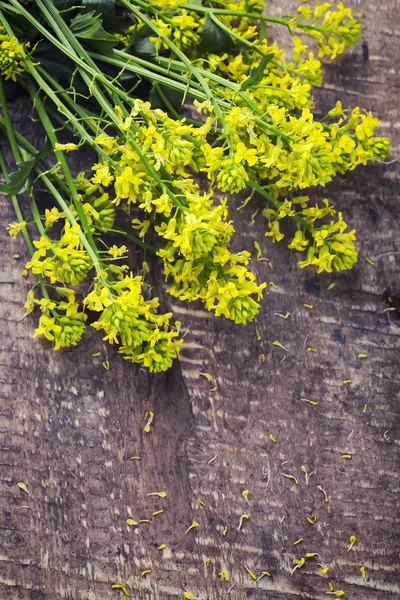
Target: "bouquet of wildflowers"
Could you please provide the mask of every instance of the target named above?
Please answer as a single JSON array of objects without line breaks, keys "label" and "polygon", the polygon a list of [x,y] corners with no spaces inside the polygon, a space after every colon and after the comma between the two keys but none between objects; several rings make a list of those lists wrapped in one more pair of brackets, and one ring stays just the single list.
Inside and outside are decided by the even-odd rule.
[{"label": "bouquet of wildflowers", "polygon": [[[0,189],[12,198],[17,220],[8,226],[11,236],[22,232],[31,255],[25,269],[36,277],[25,304],[28,312],[37,307],[41,313],[35,335],[44,335],[57,349],[77,344],[84,333],[89,311],[97,315],[91,326],[102,331],[105,340],[117,345],[122,356],[155,372],[169,369],[180,348],[179,323],[172,321],[172,313],[162,314],[146,280],[149,268],[145,253],[156,253],[170,294],[183,301],[201,300],[215,314],[245,325],[256,316],[264,287],[248,269],[250,254],[246,249],[235,254],[229,247],[235,229],[231,196],[243,192],[246,204],[261,198],[265,235],[277,243],[285,238],[280,222],[292,222],[287,246],[301,254],[300,267],[316,268],[318,272],[351,269],[356,261],[355,234],[327,198],[317,203],[310,198],[311,188],[324,186],[337,175],[374,161],[383,161],[389,150],[389,140],[373,135],[379,120],[357,107],[348,112],[339,101],[322,119],[314,116],[313,88],[322,82],[322,58],[333,59],[357,42],[361,28],[348,7],[323,2],[301,3],[296,14],[277,19],[264,15],[262,0],[205,1],[191,4],[176,0],[91,0],[78,6],[71,0],[0,0],[0,98],[2,109],[0,123],[8,138],[17,166],[10,175],[1,156],[0,163],[6,182]],[[12,126],[7,105],[7,86],[20,86],[32,99],[32,111],[44,127],[43,147],[35,148]],[[288,57],[270,37],[268,29],[270,22],[288,29],[293,46]],[[69,153],[83,148],[91,160],[91,168],[76,175],[69,168]],[[142,267],[133,273],[125,260],[133,249],[142,249]],[[43,212],[36,196],[44,188],[49,199]],[[30,206],[22,210],[18,197],[25,192]],[[199,174],[208,181],[205,189],[199,185]]]}]

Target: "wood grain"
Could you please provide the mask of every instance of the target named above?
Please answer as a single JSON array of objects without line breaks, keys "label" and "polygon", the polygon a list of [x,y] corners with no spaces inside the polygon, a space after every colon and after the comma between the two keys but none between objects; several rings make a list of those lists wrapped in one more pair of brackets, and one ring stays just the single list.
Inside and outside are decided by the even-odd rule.
[{"label": "wood grain", "polygon": [[[179,304],[161,292],[187,331],[180,360],[168,374],[152,376],[124,361],[92,331],[77,349],[55,353],[31,337],[36,315],[22,319],[27,283],[20,275],[26,254],[22,241],[11,241],[3,226],[14,219],[9,200],[1,198],[1,250],[0,503],[1,509],[0,598],[6,600],[107,600],[122,595],[110,585],[123,582],[134,599],[164,600],[183,597],[183,589],[207,600],[222,598],[284,600],[329,598],[328,580],[350,600],[394,600],[400,596],[399,365],[400,327],[394,314],[385,312],[384,294],[400,297],[399,265],[400,261],[398,190],[400,149],[398,29],[396,2],[353,1],[354,7],[362,9],[363,36],[358,46],[327,67],[325,84],[316,94],[321,111],[341,97],[347,108],[359,104],[381,116],[380,134],[393,137],[390,163],[361,169],[336,181],[325,191],[359,232],[360,261],[353,272],[330,276],[299,270],[294,253],[263,238],[264,223],[250,224],[257,201],[237,219],[236,247],[252,249],[254,240],[262,241],[263,254],[273,262],[273,272],[265,262],[253,261],[252,268],[260,280],[273,281],[278,287],[269,286],[256,323],[245,328],[211,316],[198,305]],[[13,113],[23,132],[31,132],[26,100],[14,102]],[[268,3],[267,11],[283,15],[296,5],[292,0]],[[292,561],[308,552],[320,553],[291,576]],[[156,416],[150,434],[143,433],[143,415],[150,408]],[[128,517],[151,520],[133,529],[124,524]],[[266,570],[272,575],[254,582],[243,566],[258,574]],[[327,575],[320,574],[317,562],[331,565]],[[217,574],[226,567],[230,581],[221,581]],[[306,486],[302,466],[314,473]],[[167,499],[146,495],[156,491],[167,491]],[[352,551],[347,551],[351,534],[358,538]],[[368,43],[369,61],[364,60],[362,42]],[[305,518],[314,513],[318,519],[312,526]],[[109,359],[111,371],[105,371],[100,362]],[[30,496],[16,486],[24,481]],[[184,535],[194,520],[200,526]],[[250,514],[238,531],[240,516]],[[274,314],[291,312],[287,321]],[[363,581],[360,566],[366,568],[367,582]],[[271,344],[278,339],[288,351]],[[211,373],[210,383],[198,371]],[[299,485],[281,473],[298,477]],[[278,38],[282,35],[275,27],[270,34]],[[340,458],[343,453],[352,454],[351,461]],[[241,494],[247,488],[249,506]],[[319,401],[316,407],[303,399]],[[318,485],[328,494],[327,503]],[[151,516],[160,507],[165,513]],[[100,349],[101,358],[90,356]]]}]

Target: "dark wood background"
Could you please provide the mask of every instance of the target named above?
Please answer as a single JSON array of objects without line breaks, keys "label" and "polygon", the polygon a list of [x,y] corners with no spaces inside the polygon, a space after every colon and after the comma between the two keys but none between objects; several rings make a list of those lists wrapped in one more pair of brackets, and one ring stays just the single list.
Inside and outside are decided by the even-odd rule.
[{"label": "dark wood background", "polygon": [[[213,317],[198,305],[170,303],[187,332],[180,359],[168,374],[153,376],[123,361],[94,331],[88,332],[78,349],[54,353],[42,342],[31,339],[38,315],[22,319],[28,284],[20,275],[27,256],[22,239],[12,242],[4,227],[14,219],[10,201],[1,197],[1,380],[0,445],[1,455],[0,598],[6,600],[105,600],[119,597],[123,592],[111,589],[112,583],[125,583],[132,598],[158,600],[183,597],[183,589],[207,600],[222,598],[284,600],[329,598],[328,580],[345,593],[344,600],[394,600],[400,596],[399,571],[399,422],[399,312],[387,312],[386,293],[400,306],[399,174],[400,138],[399,99],[399,37],[398,2],[367,0],[352,3],[364,26],[360,44],[326,67],[325,85],[316,93],[322,110],[340,98],[347,108],[358,104],[374,111],[382,120],[379,133],[392,136],[392,152],[387,164],[362,168],[330,184],[326,192],[358,230],[359,262],[353,271],[330,276],[298,269],[296,254],[264,238],[261,218],[252,227],[250,217],[257,203],[237,219],[236,247],[252,249],[256,239],[274,266],[254,260],[252,266],[260,280],[274,281],[278,288],[268,287],[257,322],[244,328]],[[27,101],[15,100],[12,113],[24,133],[30,130]],[[267,3],[269,12],[282,15],[295,7],[293,0]],[[292,560],[308,552],[320,554],[291,576]],[[143,432],[145,411],[151,409],[155,416],[150,435]],[[258,574],[265,570],[272,574],[255,584],[243,566]],[[129,517],[152,520],[130,529],[124,522]],[[314,472],[307,487],[301,465]],[[318,562],[331,565],[327,576],[319,573]],[[251,514],[239,532],[237,527],[242,513]],[[226,567],[230,581],[221,581],[217,574]],[[146,495],[155,491],[167,491],[166,499]],[[348,553],[349,536],[358,538],[353,549]],[[305,517],[315,513],[318,521],[310,526]],[[26,483],[30,497],[17,487],[18,482]],[[106,357],[112,366],[108,372],[100,364]],[[200,527],[184,535],[194,519]],[[302,397],[318,401],[318,407],[301,401]],[[318,485],[328,492],[329,502],[325,502]],[[291,312],[287,321],[273,314]],[[299,485],[281,474],[295,474]],[[360,566],[367,571],[367,583],[362,580]],[[288,352],[271,344],[278,339]],[[249,507],[241,495],[248,488]],[[209,383],[198,371],[212,374]],[[165,513],[151,517],[159,507]],[[340,458],[347,451],[353,459]],[[156,550],[164,542],[167,550]],[[90,356],[100,350],[101,358]],[[138,453],[140,461],[129,460]]]}]

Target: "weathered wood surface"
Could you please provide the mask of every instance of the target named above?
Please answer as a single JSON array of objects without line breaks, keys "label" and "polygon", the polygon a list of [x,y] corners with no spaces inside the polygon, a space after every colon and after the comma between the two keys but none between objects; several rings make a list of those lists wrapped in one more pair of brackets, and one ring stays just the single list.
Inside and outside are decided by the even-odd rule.
[{"label": "weathered wood surface", "polygon": [[[393,600],[399,597],[399,389],[399,325],[382,298],[386,289],[395,297],[400,288],[399,263],[400,259],[398,189],[399,162],[357,170],[329,187],[329,195],[359,231],[360,262],[352,273],[319,277],[297,268],[297,258],[282,245],[262,244],[264,253],[275,265],[272,272],[264,261],[252,264],[260,279],[276,282],[278,289],[269,286],[256,324],[243,328],[212,317],[198,306],[172,304],[176,315],[188,330],[180,360],[167,375],[152,376],[124,362],[91,331],[77,350],[53,353],[31,337],[36,316],[21,320],[28,283],[19,275],[26,255],[22,241],[11,242],[3,226],[14,219],[9,201],[1,198],[1,485],[0,599],[8,600],[104,600],[119,597],[121,591],[111,590],[112,583],[126,583],[132,598],[158,600],[182,597],[183,589],[207,600],[223,598],[325,599],[329,580],[351,600]],[[364,10],[363,40],[369,44],[369,60],[365,62],[361,44],[327,68],[326,83],[318,96],[323,108],[340,97],[348,107],[359,104],[375,111],[382,118],[381,133],[393,136],[392,160],[400,154],[398,2],[366,0],[354,5]],[[238,223],[237,246],[252,248],[254,239],[262,240],[262,223],[251,226],[249,210]],[[316,551],[320,553],[292,576],[292,558]],[[14,114],[25,131],[29,130],[25,102],[15,101]],[[143,414],[148,408],[156,413],[151,434],[143,434]],[[276,14],[288,12],[294,1],[270,2]],[[131,516],[152,519],[134,530],[124,523]],[[259,575],[265,569],[272,574],[256,584],[246,572],[243,565]],[[329,575],[318,574],[317,562],[330,564]],[[148,492],[166,490],[168,498],[147,497]],[[306,487],[301,465],[314,473]],[[244,512],[252,515],[238,532],[239,518]],[[350,534],[358,537],[355,547],[347,553]],[[220,581],[218,573],[226,567],[230,581]],[[17,482],[26,482],[31,496],[18,489]],[[211,384],[198,375],[198,370],[212,374]],[[195,519],[200,526],[185,536],[185,531]],[[315,512],[318,521],[310,526],[305,517]],[[297,485],[281,473],[294,474],[301,482]],[[100,366],[105,357],[111,362],[110,372]],[[301,401],[301,397],[319,401],[318,407]],[[352,461],[341,460],[342,452],[352,453]],[[102,359],[93,359],[90,353],[101,349]],[[273,314],[290,311],[287,321]],[[325,502],[318,485],[328,492],[329,502]],[[367,569],[367,584],[362,579],[360,567]],[[151,513],[160,507],[165,513],[153,518]],[[272,346],[278,339],[289,351]],[[155,548],[163,542],[168,546],[162,553]],[[248,488],[249,507],[241,495]],[[326,289],[331,280],[338,283],[332,291]],[[152,574],[142,578],[141,571],[151,568]],[[135,453],[143,456],[141,461],[129,460]],[[375,261],[375,268],[365,261],[366,255]],[[368,353],[368,359],[357,359],[359,353]],[[229,528],[225,538],[220,534],[225,525]],[[294,547],[293,541],[302,537],[303,543]],[[307,352],[307,347],[315,347],[319,353]],[[256,326],[263,338],[256,341]]]}]

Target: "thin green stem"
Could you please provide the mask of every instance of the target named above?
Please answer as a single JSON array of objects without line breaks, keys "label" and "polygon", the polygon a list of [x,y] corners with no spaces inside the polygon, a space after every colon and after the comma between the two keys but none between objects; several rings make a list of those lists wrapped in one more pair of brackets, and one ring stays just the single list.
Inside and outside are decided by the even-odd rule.
[{"label": "thin green stem", "polygon": [[288,27],[290,30],[290,25],[288,21],[278,18],[266,16],[262,14],[242,11],[238,11],[227,9],[220,9],[212,7],[205,7],[199,4],[194,4],[186,3],[179,6],[182,8],[196,12],[205,14],[208,13],[219,14],[228,16],[243,17],[256,20],[262,20],[268,22],[279,24]]},{"label": "thin green stem", "polygon": [[[122,68],[128,71],[139,75],[148,80],[185,93],[192,97],[202,101],[207,99],[207,95],[201,89],[199,85],[194,82],[190,82],[187,77],[181,75],[159,65],[145,60],[133,55],[128,55],[124,52],[119,50],[114,50],[112,55],[106,53],[102,54],[94,52],[90,52],[90,56],[96,60]],[[218,102],[222,105],[221,101],[218,98]]]},{"label": "thin green stem", "polygon": [[14,158],[16,162],[21,162],[22,158],[19,149],[18,145],[15,138],[14,131],[9,112],[4,91],[3,82],[0,76],[0,102],[2,107],[4,118],[4,123],[7,135]]},{"label": "thin green stem", "polygon": [[118,233],[122,235],[132,242],[146,250],[148,250],[155,253],[157,252],[157,248],[147,243],[133,235],[118,227],[113,226],[113,229],[109,230],[112,234],[112,232]]},{"label": "thin green stem", "polygon": [[[15,195],[10,197],[16,216],[18,222],[21,223],[25,222],[17,197]],[[0,168],[7,184],[10,180],[9,174],[1,149],[0,151]],[[25,242],[31,256],[32,256],[35,251],[34,247],[31,240],[25,227],[22,232]]]},{"label": "thin green stem", "polygon": [[[279,210],[283,203],[276,199],[267,192],[266,193],[265,189],[260,185],[251,179],[248,183],[250,188],[259,194],[265,199],[272,204]],[[299,216],[294,214],[293,218],[301,225],[305,228],[310,231],[313,229],[308,222]]]},{"label": "thin green stem", "polygon": [[[21,156],[14,131],[9,114],[8,107],[4,91],[2,79],[0,77],[0,102],[3,112],[3,120],[8,138],[15,160],[21,160]],[[18,200],[17,195],[10,196],[10,197],[18,222],[21,223],[25,222]],[[28,233],[26,227],[21,231],[26,245],[31,256],[33,256],[35,249]],[[10,181],[9,173],[3,156],[0,150],[0,167],[4,176],[6,183]],[[37,278],[43,297],[49,298],[43,276],[38,273]]]}]

